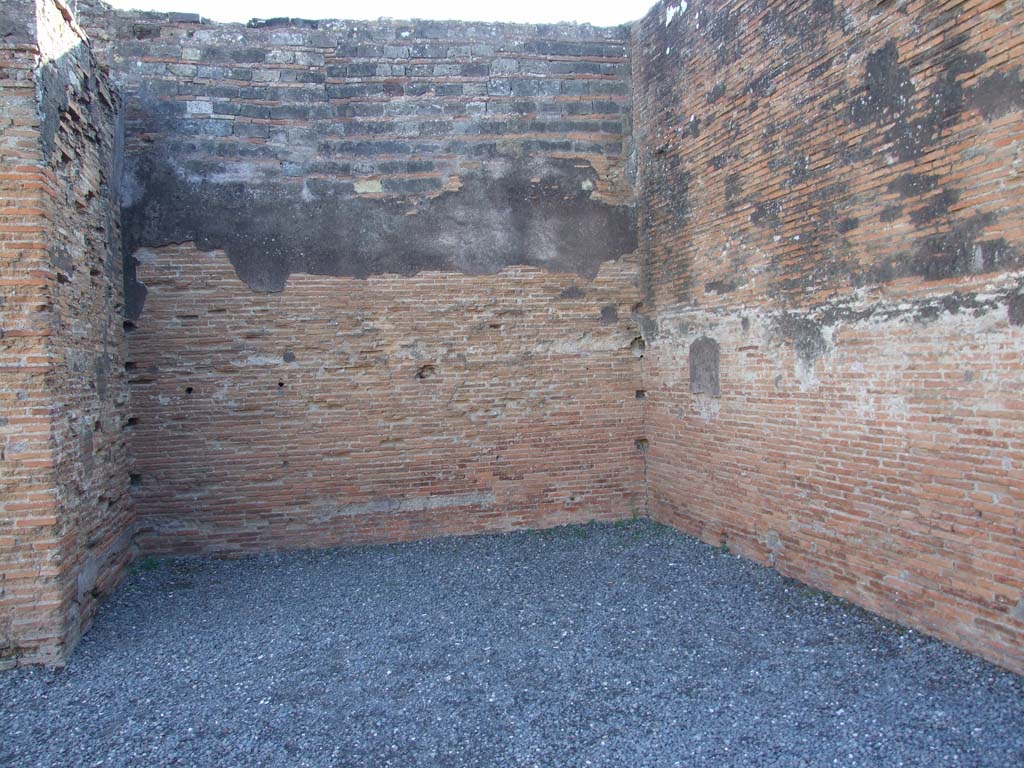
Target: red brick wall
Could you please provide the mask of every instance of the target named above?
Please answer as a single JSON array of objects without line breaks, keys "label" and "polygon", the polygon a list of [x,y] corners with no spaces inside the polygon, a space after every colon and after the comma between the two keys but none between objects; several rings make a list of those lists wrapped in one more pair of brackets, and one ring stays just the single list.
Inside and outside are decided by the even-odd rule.
[{"label": "red brick wall", "polygon": [[158,552],[245,551],[407,539],[643,515],[642,462],[635,442],[639,437],[638,365],[630,346],[636,334],[630,312],[635,299],[635,266],[628,261],[607,265],[592,283],[527,267],[510,268],[495,277],[424,273],[416,277],[381,276],[365,279],[293,275],[282,293],[255,294],[241,282],[222,252],[203,253],[186,244],[141,253],[140,275],[150,290],[145,309],[130,337],[135,488],[145,549]]},{"label": "red brick wall", "polygon": [[24,7],[11,6],[3,10],[7,24],[21,23],[21,34],[6,36],[0,44],[0,147],[0,249],[2,328],[0,335],[0,404],[0,455],[4,472],[0,473],[0,665],[9,666],[21,654],[57,644],[62,637],[59,566],[54,555],[57,545],[53,532],[56,516],[49,404],[47,340],[50,330],[48,314],[39,310],[48,306],[50,285],[44,202],[45,176],[39,139],[39,114],[36,106],[34,72],[36,51],[34,5],[25,2]]},{"label": "red brick wall", "polygon": [[[1020,3],[718,2],[658,4],[635,30],[633,60],[641,244],[648,351],[644,365],[649,502],[651,515],[895,619],[948,639],[1018,671],[1024,670],[1024,397],[1024,296],[1024,197],[1019,169],[1024,138],[1020,59],[1024,22]],[[690,358],[691,344],[712,338],[720,351],[720,392],[707,384],[707,365]]]},{"label": "red brick wall", "polygon": [[[82,11],[125,96],[127,136],[124,217],[126,251],[193,240],[203,250],[224,249],[242,281],[255,291],[279,291],[293,272],[360,277],[379,274],[413,275],[424,270],[495,274],[505,267],[522,263],[594,278],[600,264],[635,250],[631,182],[627,170],[630,130],[628,27],[604,29],[578,25],[516,25],[433,22],[278,21],[239,25],[211,24],[186,15],[110,12],[83,2]],[[130,282],[129,312],[140,313],[145,289]]]},{"label": "red brick wall", "polygon": [[0,309],[0,452],[0,663],[61,660],[130,556],[135,501],[142,547],[155,552],[234,552],[402,539],[647,514],[1024,672],[1024,546],[1022,540],[1024,333],[1022,5],[729,0],[661,3],[631,31],[574,26],[330,22],[215,26],[186,15],[116,13],[91,0],[78,5],[125,98],[124,287],[117,257],[115,97],[56,4],[42,3],[38,36],[33,2],[0,7]]},{"label": "red brick wall", "polygon": [[325,22],[220,26],[182,15],[115,13],[83,3],[87,20],[125,95],[128,135],[125,234],[137,297],[129,340],[134,488],[145,549],[158,552],[228,552],[394,540],[643,515],[639,360],[631,346],[639,333],[633,311],[638,295],[631,185],[626,166],[630,132],[628,29],[441,22]]},{"label": "red brick wall", "polygon": [[0,14],[5,33],[0,51],[0,147],[0,423],[0,664],[62,661],[92,618],[98,599],[118,582],[130,554],[130,517],[126,444],[122,431],[127,395],[122,355],[121,276],[115,203],[112,188],[116,100],[61,5],[51,3],[9,2]]}]

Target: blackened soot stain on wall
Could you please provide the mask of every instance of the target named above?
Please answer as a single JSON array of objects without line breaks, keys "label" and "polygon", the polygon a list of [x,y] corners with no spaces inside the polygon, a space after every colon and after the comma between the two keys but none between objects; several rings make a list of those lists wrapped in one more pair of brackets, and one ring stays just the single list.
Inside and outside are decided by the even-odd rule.
[{"label": "blackened soot stain on wall", "polygon": [[191,241],[202,250],[225,250],[240,279],[255,291],[281,291],[292,272],[362,278],[385,273],[412,275],[425,270],[455,271],[472,274],[494,274],[511,265],[531,265],[593,279],[602,263],[636,251],[636,229],[633,206],[609,204],[590,197],[598,175],[591,167],[572,160],[519,158],[462,176],[462,189],[423,199],[413,208],[408,199],[356,197],[351,181],[318,183],[313,199],[304,198],[300,189],[281,183],[221,183],[183,178],[169,159],[155,152],[136,160],[132,173],[139,191],[123,212],[125,261],[134,285],[128,301],[128,317],[139,317],[145,292],[134,279],[134,254],[139,248]]}]

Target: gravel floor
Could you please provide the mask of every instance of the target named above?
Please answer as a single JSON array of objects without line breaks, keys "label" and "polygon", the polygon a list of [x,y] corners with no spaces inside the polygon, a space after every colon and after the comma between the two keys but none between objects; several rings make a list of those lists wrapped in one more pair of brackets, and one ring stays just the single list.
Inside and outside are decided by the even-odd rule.
[{"label": "gravel floor", "polygon": [[1000,766],[1024,766],[1024,680],[919,634],[905,630],[653,523],[639,522],[400,545],[262,556],[232,561],[191,559],[144,561],[108,604],[64,671],[24,670],[0,674],[0,765],[26,766],[617,766]]}]

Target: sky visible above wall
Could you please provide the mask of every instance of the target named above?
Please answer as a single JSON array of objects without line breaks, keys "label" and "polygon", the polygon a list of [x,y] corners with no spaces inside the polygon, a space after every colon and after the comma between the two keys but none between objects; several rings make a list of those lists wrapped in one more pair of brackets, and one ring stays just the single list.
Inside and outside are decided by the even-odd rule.
[{"label": "sky visible above wall", "polygon": [[601,26],[612,26],[636,20],[644,15],[655,0],[617,0],[613,3],[588,0],[493,0],[486,2],[475,0],[378,0],[374,2],[332,2],[326,0],[189,0],[108,0],[115,8],[196,13],[217,21],[245,22],[252,18],[272,18],[285,16],[299,18],[375,19],[381,17],[400,19],[420,18],[425,19],[551,23],[565,21],[585,22]]}]

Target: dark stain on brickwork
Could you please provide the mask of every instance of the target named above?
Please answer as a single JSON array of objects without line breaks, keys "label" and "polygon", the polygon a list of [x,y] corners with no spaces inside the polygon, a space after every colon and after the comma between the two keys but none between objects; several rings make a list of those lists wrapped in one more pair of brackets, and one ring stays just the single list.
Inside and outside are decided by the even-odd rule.
[{"label": "dark stain on brickwork", "polygon": [[913,224],[919,227],[935,220],[948,214],[951,206],[955,204],[960,198],[960,194],[957,190],[945,189],[938,194],[928,199],[924,206],[911,212],[910,219]]},{"label": "dark stain on brickwork", "polygon": [[889,40],[886,45],[869,54],[866,60],[864,90],[863,94],[853,101],[850,106],[850,117],[856,125],[865,126],[873,122],[881,122],[897,117],[905,112],[916,90],[911,80],[909,67],[899,65],[899,53],[896,40]]},{"label": "dark stain on brickwork", "polygon": [[930,281],[945,280],[968,274],[977,274],[1004,269],[1014,269],[1024,266],[1024,255],[1004,238],[982,239],[982,231],[996,219],[993,214],[978,214],[966,220],[955,220],[948,228],[929,234],[917,243],[912,253],[898,253],[870,266],[851,272],[851,284],[856,287],[882,284],[910,276],[918,276]]},{"label": "dark stain on brickwork", "polygon": [[685,122],[678,132],[679,138],[696,138],[700,136],[701,130],[701,118],[693,114],[690,119]]},{"label": "dark stain on brickwork", "polygon": [[[141,315],[148,293],[148,288],[138,278],[138,272],[139,261],[135,256],[125,252],[123,265],[124,273],[124,316],[131,319],[138,319]],[[135,326],[130,321],[126,321],[124,327],[126,332],[133,330]]]},{"label": "dark stain on brickwork", "polygon": [[[763,247],[773,277],[765,290],[774,298],[787,299],[828,287],[871,284],[913,275],[932,280],[1019,266],[1023,258],[1013,242],[984,234],[999,227],[998,213],[976,213],[962,204],[968,193],[935,170],[906,170],[908,161],[916,161],[948,142],[969,108],[991,121],[1021,106],[1024,96],[1019,70],[970,77],[989,62],[968,32],[951,27],[929,46],[927,68],[906,39],[883,39],[865,51],[841,5],[829,0],[808,0],[782,12],[768,4],[706,6],[666,29],[654,14],[641,23],[645,50],[634,53],[641,61],[634,100],[655,106],[651,145],[658,148],[652,162],[642,169],[641,204],[657,200],[657,215],[645,215],[643,282],[646,298],[654,300],[653,284],[663,285],[674,301],[692,301],[692,257],[683,257],[695,227],[688,211],[691,181],[689,174],[695,163],[724,190],[723,214],[746,217],[751,225],[743,239],[772,242]],[[824,119],[849,123],[851,131],[839,125],[829,148],[835,155],[827,166],[815,161],[803,139],[816,131],[803,114],[790,117],[773,96],[796,71],[810,73],[807,91],[793,105],[820,108]],[[835,181],[837,168],[878,165],[881,157],[904,168],[880,184],[901,199],[879,202],[872,213],[858,196],[861,185]],[[913,227],[888,253],[865,257],[851,232],[903,219]],[[743,69],[744,81],[734,96],[726,84],[734,75],[734,53],[748,51],[752,34],[760,37],[764,54],[762,65]],[[692,98],[672,85],[704,66],[676,51],[689,51],[717,62],[706,66],[709,86]],[[716,279],[703,283],[705,294],[720,294],[741,280],[747,257],[741,252]],[[834,74],[853,56],[864,56],[862,83],[852,90]],[[699,139],[692,144],[679,141],[690,134],[678,126],[698,107],[706,107]],[[933,14],[917,13],[922,30],[934,28]],[[835,32],[850,36],[840,54],[834,51]],[[651,230],[675,232],[670,247]],[[761,144],[754,151],[763,166],[750,163],[753,143]],[[724,108],[732,115],[727,122],[714,112]],[[741,108],[752,116],[743,121]]]},{"label": "dark stain on brickwork", "polygon": [[772,337],[782,339],[791,344],[799,360],[809,368],[828,351],[828,344],[822,332],[822,323],[807,316],[795,313],[780,313],[773,318],[771,326]]},{"label": "dark stain on brickwork", "polygon": [[880,221],[884,223],[889,223],[897,220],[902,217],[904,211],[903,206],[899,205],[886,206],[880,213],[879,216]]},{"label": "dark stain on brickwork", "polygon": [[726,294],[735,291],[738,287],[736,283],[728,280],[716,280],[705,283],[704,289],[706,293]]},{"label": "dark stain on brickwork", "polygon": [[934,190],[938,186],[939,177],[935,175],[907,173],[890,182],[887,188],[889,192],[898,194],[902,197],[913,197],[925,194]]},{"label": "dark stain on brickwork", "polygon": [[712,397],[721,397],[720,374],[720,348],[718,342],[709,337],[703,337],[692,342],[689,348],[689,378],[690,392],[694,394],[705,394]]},{"label": "dark stain on brickwork", "polygon": [[[555,25],[535,29],[450,22],[311,22],[279,18],[231,28],[178,16],[91,13],[101,46],[127,97],[129,142],[124,217],[130,315],[137,318],[146,296],[135,275],[138,248],[190,241],[202,249],[224,249],[245,283],[260,291],[280,290],[293,271],[354,276],[439,270],[490,274],[517,263],[593,278],[601,262],[635,250],[635,229],[623,154],[630,110],[628,30]],[[149,57],[157,45],[160,61]]]},{"label": "dark stain on brickwork", "polygon": [[775,80],[785,73],[786,67],[783,65],[762,73],[747,84],[746,89],[746,93],[758,98],[762,98],[770,96],[776,89]]},{"label": "dark stain on brickwork", "polygon": [[755,209],[750,216],[750,222],[756,226],[761,227],[777,228],[780,223],[779,215],[782,210],[782,203],[775,200],[755,205]]},{"label": "dark stain on brickwork", "polygon": [[847,217],[837,222],[836,231],[840,234],[846,234],[856,229],[860,226],[860,220],[856,217]]},{"label": "dark stain on brickwork", "polygon": [[1014,248],[1003,238],[981,240],[981,232],[995,221],[994,214],[978,214],[969,219],[956,221],[949,230],[927,236],[920,242],[907,270],[895,270],[894,277],[910,274],[924,277],[930,280],[938,280],[966,274],[987,272],[1021,266],[1023,262],[1020,251]]},{"label": "dark stain on brickwork", "polygon": [[[202,250],[224,249],[241,279],[255,291],[281,291],[292,272],[357,277],[388,273],[411,275],[428,269],[492,275],[511,265],[526,264],[593,279],[602,263],[632,252],[637,246],[632,206],[607,204],[590,197],[598,176],[591,167],[569,160],[511,160],[498,167],[464,176],[461,190],[421,198],[414,207],[408,198],[369,198],[354,195],[351,182],[318,181],[304,200],[300,186],[284,184],[266,185],[183,179],[168,158],[152,155],[137,161],[132,175],[140,191],[123,212],[126,265],[133,271],[133,254],[140,248],[192,241]],[[131,290],[131,317],[139,317],[143,288]]]},{"label": "dark stain on brickwork", "polygon": [[740,12],[734,12],[727,8],[715,11],[703,9],[699,11],[699,21],[697,26],[711,43],[721,64],[726,65],[739,61],[743,54],[743,48],[740,34],[741,16]]},{"label": "dark stain on brickwork", "polygon": [[[899,320],[911,319],[922,322],[928,322],[946,315],[968,314],[974,317],[980,317],[1006,306],[1009,313],[1024,312],[1024,283],[1019,283],[1014,287],[982,294],[956,291],[946,294],[921,298],[908,302],[880,302],[865,306],[849,299],[843,299],[817,308],[806,315],[807,320],[822,327],[831,327],[841,323],[855,323],[873,319],[883,323]],[[1014,301],[1021,303],[1014,311]]]},{"label": "dark stain on brickwork", "polygon": [[600,313],[600,319],[602,324],[610,325],[618,322],[619,316],[617,307],[613,304],[603,306]]},{"label": "dark stain on brickwork", "polygon": [[725,180],[725,200],[728,208],[736,207],[737,202],[743,193],[742,176],[740,173],[730,173]]},{"label": "dark stain on brickwork", "polygon": [[918,98],[918,91],[911,77],[909,65],[901,64],[897,41],[893,39],[868,55],[865,68],[865,79],[862,93],[851,102],[849,113],[851,121],[862,128],[873,123],[888,127],[885,136],[900,160],[919,159],[941,136],[941,132],[958,119],[965,106],[965,96],[960,77],[977,69],[987,60],[985,54],[960,52],[959,48],[967,39],[960,35],[942,43],[933,54],[939,56],[945,51],[952,51],[952,55],[946,55],[944,69],[924,98]]},{"label": "dark stain on brickwork", "polygon": [[1015,110],[1024,109],[1024,82],[1021,78],[1019,69],[1009,72],[995,72],[980,80],[976,86],[970,90],[968,100],[969,105],[980,112],[986,120],[993,120]]},{"label": "dark stain on brickwork", "polygon": [[734,152],[730,152],[712,156],[708,162],[709,167],[715,170],[721,170],[728,166],[730,162],[738,157],[738,154]]},{"label": "dark stain on brickwork", "polygon": [[1018,326],[1024,325],[1024,294],[1019,293],[1011,295],[1007,299],[1007,307],[1008,319],[1011,325]]},{"label": "dark stain on brickwork", "polygon": [[727,88],[725,84],[720,82],[715,85],[706,95],[706,100],[709,105],[713,104],[725,95],[727,91]]}]

